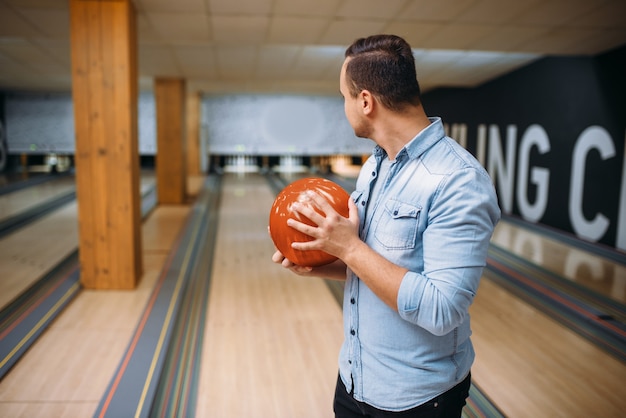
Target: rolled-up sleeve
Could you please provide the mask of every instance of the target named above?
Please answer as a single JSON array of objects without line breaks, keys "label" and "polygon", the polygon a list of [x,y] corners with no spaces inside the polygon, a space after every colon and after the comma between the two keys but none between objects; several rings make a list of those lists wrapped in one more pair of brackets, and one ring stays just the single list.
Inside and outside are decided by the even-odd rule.
[{"label": "rolled-up sleeve", "polygon": [[399,313],[402,318],[423,328],[435,335],[445,335],[460,325],[465,319],[467,311],[473,300],[482,270],[482,266],[455,271],[449,271],[445,274],[434,274],[429,277],[413,272],[407,272],[401,284],[398,296],[398,307]]},{"label": "rolled-up sleeve", "polygon": [[406,273],[400,287],[397,300],[399,313],[402,318],[423,328],[436,335],[444,335],[455,329],[464,321],[477,290],[484,265],[493,228],[500,215],[490,180],[474,169],[458,171],[446,177],[439,185],[438,191],[430,208],[426,227],[422,234],[423,246],[424,270],[420,272],[410,271]]}]

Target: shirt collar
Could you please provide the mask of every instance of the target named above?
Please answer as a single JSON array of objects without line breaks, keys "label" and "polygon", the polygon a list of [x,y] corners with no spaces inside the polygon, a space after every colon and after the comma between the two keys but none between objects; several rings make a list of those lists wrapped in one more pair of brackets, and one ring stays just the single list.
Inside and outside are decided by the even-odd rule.
[{"label": "shirt collar", "polygon": [[[443,124],[440,117],[429,117],[431,124],[420,132],[400,150],[396,158],[397,160],[401,161],[408,157],[410,159],[414,159],[418,158],[428,149],[446,135],[443,126]],[[379,160],[387,156],[386,151],[379,146],[377,144],[374,149],[374,155],[377,160]]]}]

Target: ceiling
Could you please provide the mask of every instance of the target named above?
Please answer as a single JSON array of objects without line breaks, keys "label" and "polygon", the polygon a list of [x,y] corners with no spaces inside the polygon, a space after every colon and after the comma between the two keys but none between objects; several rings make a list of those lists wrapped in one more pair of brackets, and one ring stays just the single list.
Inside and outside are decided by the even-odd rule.
[{"label": "ceiling", "polygon": [[[443,86],[468,87],[475,86],[548,55],[595,55],[626,44],[626,0],[134,0],[138,22],[138,59],[141,89],[151,89],[155,77],[178,77],[186,79],[189,89],[210,94],[253,92],[338,95],[338,76],[345,49],[356,38],[378,33],[394,33],[405,37],[414,48],[418,76],[423,91]],[[0,90],[67,91],[71,89],[68,0],[0,0]]]}]

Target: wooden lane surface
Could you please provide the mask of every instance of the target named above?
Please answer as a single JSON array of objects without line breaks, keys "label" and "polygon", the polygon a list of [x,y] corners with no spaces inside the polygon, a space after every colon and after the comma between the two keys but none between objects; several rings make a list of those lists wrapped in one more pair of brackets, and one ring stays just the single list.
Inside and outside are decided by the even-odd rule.
[{"label": "wooden lane surface", "polygon": [[528,230],[506,221],[501,221],[497,226],[491,242],[510,252],[582,286],[616,301],[626,303],[626,265],[615,262],[581,249],[570,246],[559,241]]},{"label": "wooden lane surface", "polygon": [[[77,204],[73,201],[40,218],[24,227],[0,239],[0,309],[9,303],[31,285],[40,279],[66,257],[76,250],[78,241]],[[21,204],[30,204],[45,193],[49,197],[55,197],[51,192],[41,193],[32,191],[30,200],[20,199]],[[142,192],[154,183],[154,176],[144,176],[142,180]],[[40,190],[45,184],[32,186]],[[3,196],[8,198],[19,191]]]},{"label": "wooden lane surface", "polygon": [[508,417],[622,417],[626,407],[626,389],[623,382],[626,377],[626,365],[605,353],[589,342],[532,307],[516,298],[508,292],[484,277],[470,311],[472,318],[473,340],[477,354],[475,365],[472,370],[474,381]]},{"label": "wooden lane surface", "polygon": [[274,197],[265,179],[257,175],[236,176],[226,174],[224,181],[208,311],[206,322],[196,416],[205,418],[216,417],[233,417],[314,418],[333,417],[332,402],[337,373],[337,358],[342,339],[341,310],[322,279],[296,277],[270,261],[274,248],[267,232],[268,216]]},{"label": "wooden lane surface", "polygon": [[[473,339],[477,354],[476,362],[473,368],[473,378],[478,385],[508,417],[622,417],[626,406],[626,389],[623,384],[626,377],[626,365],[607,354],[588,341],[487,279],[483,278],[474,303],[471,308]],[[624,271],[622,266],[509,223],[501,222],[494,233],[493,243],[544,268],[617,300],[623,300]],[[590,262],[595,268],[584,268]]]},{"label": "wooden lane surface", "polygon": [[48,181],[43,183],[14,191],[0,196],[0,221],[7,219],[46,201],[75,190],[75,180],[73,176],[64,176],[57,179]]},{"label": "wooden lane surface", "polygon": [[57,265],[61,261],[76,250],[78,243],[77,234],[76,203],[72,202],[43,217],[14,233],[0,239],[0,309],[5,306]]},{"label": "wooden lane surface", "polygon": [[[101,291],[83,290],[79,294],[0,383],[0,417],[25,418],[71,418],[92,416],[123,355],[165,261],[186,219],[190,209],[188,205],[159,206],[149,215],[142,225],[144,273],[137,289],[130,291]],[[194,188],[202,182],[193,182]]]}]

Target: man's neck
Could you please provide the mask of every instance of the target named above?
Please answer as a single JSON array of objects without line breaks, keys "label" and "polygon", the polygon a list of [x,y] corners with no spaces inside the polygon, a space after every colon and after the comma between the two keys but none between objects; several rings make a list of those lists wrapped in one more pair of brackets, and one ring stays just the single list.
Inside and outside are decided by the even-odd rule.
[{"label": "man's neck", "polygon": [[423,130],[430,125],[430,121],[424,112],[422,107],[420,106],[402,113],[387,111],[381,115],[372,139],[382,148],[386,151],[389,159],[393,160],[401,149]]}]

